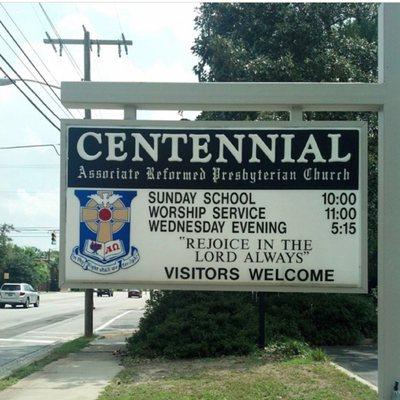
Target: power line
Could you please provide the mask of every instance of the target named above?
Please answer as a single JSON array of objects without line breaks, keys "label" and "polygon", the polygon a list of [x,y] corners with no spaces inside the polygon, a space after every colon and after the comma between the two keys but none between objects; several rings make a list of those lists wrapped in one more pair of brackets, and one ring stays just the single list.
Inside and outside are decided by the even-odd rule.
[{"label": "power line", "polygon": [[0,168],[6,168],[4,169],[15,168],[20,168],[39,169],[50,169],[59,167],[59,164],[31,164],[33,165],[27,164],[14,164],[16,165],[10,164],[0,164]]},{"label": "power line", "polygon": [[[65,51],[71,63],[74,67],[75,69],[78,73],[79,78],[81,78],[82,74],[82,72],[79,67],[75,61],[75,60],[69,51],[68,47],[64,44],[65,48]],[[60,39],[60,44],[61,42],[61,38],[57,30],[51,20],[49,16],[40,2],[39,4],[40,8],[41,8],[55,35]],[[60,53],[61,51],[61,46],[60,48]]]},{"label": "power line", "polygon": [[[62,45],[66,44],[83,45],[84,55],[84,81],[91,81],[91,57],[90,57],[92,45],[97,46],[97,54],[100,55],[100,45],[114,45],[118,46],[118,53],[121,58],[121,46],[123,46],[127,55],[128,53],[128,45],[132,45],[132,41],[127,41],[122,33],[122,40],[91,40],[90,36],[90,32],[86,30],[83,25],[84,35],[83,40],[61,39],[59,36],[58,40],[50,38],[48,34],[47,35],[48,39],[43,42],[51,44],[55,49],[55,44],[59,44],[61,54]],[[88,288],[85,292],[85,313],[84,319],[85,323],[85,336],[89,337],[93,336],[93,290]],[[85,109],[85,119],[91,119],[91,109]]]},{"label": "power line", "polygon": [[34,233],[38,232],[39,233],[51,231],[59,231],[59,228],[51,227],[15,227],[12,229],[14,232],[18,232],[22,233],[27,232]]},{"label": "power line", "polygon": [[[122,36],[122,40],[106,40],[98,39],[94,40],[90,38],[90,32],[86,30],[85,26],[83,25],[84,36],[83,40],[79,39],[62,39],[59,37],[58,39],[54,39],[49,36],[46,31],[47,39],[44,39],[44,43],[52,45],[56,51],[56,45],[60,45],[60,56],[61,52],[62,46],[67,44],[74,45],[84,45],[84,68],[85,72],[84,77],[84,81],[90,81],[91,69],[90,67],[91,63],[91,55],[92,45],[97,46],[97,51],[98,57],[100,54],[100,46],[107,45],[116,45],[118,48],[118,53],[121,58],[121,49],[123,45],[126,54],[128,54],[128,46],[133,44],[131,40],[126,40],[123,33]],[[91,119],[91,109],[85,109],[85,119]]]},{"label": "power line", "polygon": [[43,112],[27,95],[12,79],[0,65],[0,70],[5,74],[7,78],[11,80],[16,87],[27,99],[42,115],[49,123],[59,131],[60,131],[60,128],[51,121],[51,119],[45,114]]},{"label": "power line", "polygon": [[[45,25],[42,20],[43,17],[42,17],[37,9],[34,4],[31,3],[31,6],[41,27],[42,27],[43,31],[46,31],[46,29]],[[71,111],[67,108],[66,108],[68,112],[71,116],[71,117],[76,118]]]},{"label": "power line", "polygon": [[59,194],[59,192],[57,191],[30,191],[22,190],[18,191],[14,190],[10,191],[4,190],[0,190],[0,193],[9,194]]},{"label": "power line", "polygon": [[18,59],[24,66],[28,72],[29,72],[32,77],[36,79],[36,76],[33,74],[31,68],[27,66],[25,62],[17,53],[7,41],[0,32],[0,37],[8,47]]},{"label": "power line", "polygon": [[13,238],[46,238],[49,236],[47,235],[8,235],[8,237]]},{"label": "power line", "polygon": [[121,22],[119,14],[116,6],[115,3],[112,3],[114,8],[115,13],[117,17],[118,22],[120,30],[121,35],[123,31]]},{"label": "power line", "polygon": [[[24,66],[31,76],[36,80],[36,76],[32,73],[32,71],[15,51],[7,41],[0,33],[0,37],[5,43],[13,53]],[[48,90],[47,86],[43,86],[52,101],[64,114],[66,114],[66,110],[61,106],[61,104],[56,101],[51,95]],[[73,115],[68,111],[71,116]]]},{"label": "power line", "polygon": [[60,229],[57,227],[13,227],[12,232],[14,232],[9,235],[9,237],[14,238],[39,238],[48,237],[48,234],[58,232],[59,234]]},{"label": "power line", "polygon": [[14,20],[5,7],[1,2],[0,5],[6,13],[9,18],[10,18],[14,25],[28,44],[37,57],[48,72],[51,76],[57,85],[59,86],[59,83],[51,71],[47,66],[30,42],[18,25]]},{"label": "power line", "polygon": [[[21,35],[23,37],[42,64],[54,80],[59,87],[58,81],[46,64],[32,45],[28,39],[15,21],[2,3],[0,3],[1,6],[17,29]],[[65,115],[69,114],[72,118],[76,118],[75,117],[70,110],[64,107],[53,98],[52,93],[60,102],[61,100],[58,94],[52,90],[51,86],[37,70],[38,73],[44,80],[46,84],[43,88],[49,96],[50,98]],[[24,65],[25,67],[36,80],[36,78],[29,68],[26,65],[7,42],[4,38],[2,38],[6,43],[11,50],[18,58]],[[38,15],[35,8],[34,9],[33,4],[31,4],[38,19],[41,25],[44,26]],[[17,47],[22,51],[20,46]],[[25,53],[25,57],[29,58]],[[12,39],[16,42],[15,38]]]},{"label": "power line", "polygon": [[45,77],[44,77],[30,58],[22,48],[14,37],[1,20],[0,19],[0,23],[19,49],[24,55],[28,60],[35,70],[43,80],[46,84],[47,86],[59,100],[61,100],[59,96],[50,85],[47,81]]},{"label": "power line", "polygon": [[13,234],[35,234],[39,235],[42,234],[49,232],[59,231],[59,228],[49,227],[47,228],[41,229],[37,229],[37,230],[33,228],[31,229],[27,228],[29,229],[22,228],[24,229],[16,228],[12,229]]},{"label": "power line", "polygon": [[24,84],[39,100],[57,119],[60,119],[58,115],[46,104],[38,94],[34,91],[11,65],[5,58],[1,53],[0,56],[0,57],[7,65],[17,76]]},{"label": "power line", "polygon": [[[102,73],[102,69],[100,68],[98,71],[99,76],[101,81],[104,81],[104,77]],[[74,3],[75,9],[77,13],[77,14],[81,14],[76,3]],[[100,116],[100,118],[103,118],[103,113],[101,110],[97,110]],[[100,48],[98,45],[98,50],[97,55],[99,59],[100,56]],[[85,21],[82,21],[82,25],[84,28],[83,22]],[[50,38],[47,34],[48,39],[50,39]],[[60,46],[61,48],[61,44],[60,42]],[[55,47],[53,44],[53,48]]]},{"label": "power line", "polygon": [[46,31],[46,29],[45,25],[42,20],[43,17],[40,17],[40,13],[37,10],[33,3],[31,3],[31,5],[41,26],[43,29],[43,31]]},{"label": "power line", "polygon": [[19,167],[17,166],[26,167],[55,167],[60,165],[58,164],[0,164],[0,167]]},{"label": "power line", "polygon": [[26,145],[12,146],[0,147],[0,150],[20,149],[25,148],[29,148],[46,147],[52,147],[59,156],[60,154],[56,146],[58,146],[61,144],[37,144],[35,145]]}]

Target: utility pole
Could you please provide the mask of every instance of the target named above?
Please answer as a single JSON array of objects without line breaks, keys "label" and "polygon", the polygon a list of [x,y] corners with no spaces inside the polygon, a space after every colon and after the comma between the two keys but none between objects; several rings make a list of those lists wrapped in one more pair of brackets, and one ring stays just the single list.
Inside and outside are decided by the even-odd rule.
[{"label": "utility pole", "polygon": [[[92,46],[97,46],[97,56],[100,57],[100,47],[103,45],[114,45],[118,46],[118,54],[121,58],[121,46],[124,46],[125,52],[128,55],[128,45],[132,45],[132,41],[126,40],[122,32],[122,40],[94,40],[90,38],[90,32],[86,30],[85,26],[83,26],[84,34],[83,40],[77,39],[52,39],[46,31],[47,40],[46,38],[43,43],[52,45],[57,54],[56,44],[59,46],[59,53],[61,57],[63,45],[83,45],[84,49],[84,81],[91,81],[91,54]],[[84,329],[86,337],[93,337],[93,288],[89,289],[85,289],[85,308]],[[91,119],[91,109],[85,109],[85,119]]]}]

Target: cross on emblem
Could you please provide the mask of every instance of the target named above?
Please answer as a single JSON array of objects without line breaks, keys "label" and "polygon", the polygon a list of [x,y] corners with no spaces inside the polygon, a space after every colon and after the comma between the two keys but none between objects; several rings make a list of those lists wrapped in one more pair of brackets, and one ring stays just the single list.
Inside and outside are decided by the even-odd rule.
[{"label": "cross on emblem", "polygon": [[97,191],[97,194],[88,195],[89,200],[85,207],[82,207],[81,212],[81,222],[84,222],[89,229],[94,233],[96,233],[96,241],[103,244],[113,240],[113,234],[119,231],[129,220],[129,210],[120,199],[122,196],[115,194],[111,191]]},{"label": "cross on emblem", "polygon": [[73,192],[79,201],[79,244],[73,248],[70,258],[75,263],[81,266],[84,270],[103,275],[111,274],[131,267],[140,261],[138,249],[131,243],[131,206],[133,199],[137,196],[137,191],[131,190],[114,190],[78,189]]}]

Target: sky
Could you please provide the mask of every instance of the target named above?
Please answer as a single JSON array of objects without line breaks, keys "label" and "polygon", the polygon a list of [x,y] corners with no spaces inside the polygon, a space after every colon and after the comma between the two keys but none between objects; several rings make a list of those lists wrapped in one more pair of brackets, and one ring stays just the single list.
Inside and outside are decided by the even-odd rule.
[{"label": "sky", "polygon": [[[83,24],[93,39],[121,39],[121,30],[126,38],[134,42],[129,48],[129,54],[118,58],[118,49],[114,46],[102,46],[99,59],[94,47],[91,58],[92,65],[91,76],[93,81],[165,82],[169,81],[196,82],[197,78],[193,72],[197,59],[190,51],[195,39],[194,18],[198,3],[41,3],[61,38],[83,38]],[[54,149],[49,147],[22,149],[0,150],[0,223],[12,224],[16,228],[46,227],[50,230],[59,228],[59,157]],[[81,81],[83,68],[83,46],[67,46],[76,64],[75,68],[64,50],[62,57],[50,46],[43,43],[46,30],[52,38],[55,34],[39,3],[3,3],[4,8],[0,7],[0,18],[49,83],[59,85],[61,81]],[[0,147],[60,143],[60,133],[46,121],[13,85],[0,86]],[[37,74],[31,75],[33,69],[4,29],[0,26],[0,53],[24,79],[40,79]],[[12,233],[13,243],[23,246],[35,246],[44,250],[58,250],[59,242],[52,246],[50,232],[32,233],[21,231]],[[66,116],[55,97],[48,94],[40,84],[32,83],[32,87],[49,107],[62,118]],[[138,119],[181,119],[176,111],[138,111]],[[122,111],[93,111],[92,118],[111,118],[122,119]],[[14,78],[15,76],[1,58],[0,65]],[[71,110],[75,118],[82,118],[83,112],[76,110]],[[183,116],[193,120],[196,112],[185,112]],[[19,86],[35,98],[20,81]],[[45,65],[40,60],[30,46],[34,48]]]}]

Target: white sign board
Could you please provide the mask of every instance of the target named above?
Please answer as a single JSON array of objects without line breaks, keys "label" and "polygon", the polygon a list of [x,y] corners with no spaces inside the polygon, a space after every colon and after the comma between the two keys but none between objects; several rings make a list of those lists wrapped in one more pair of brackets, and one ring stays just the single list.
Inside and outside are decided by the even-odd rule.
[{"label": "white sign board", "polygon": [[274,291],[361,292],[366,290],[366,130],[360,123],[273,123],[106,121],[64,121],[62,151],[62,208],[61,215],[62,237],[62,285],[69,287],[132,287],[178,289]]}]

